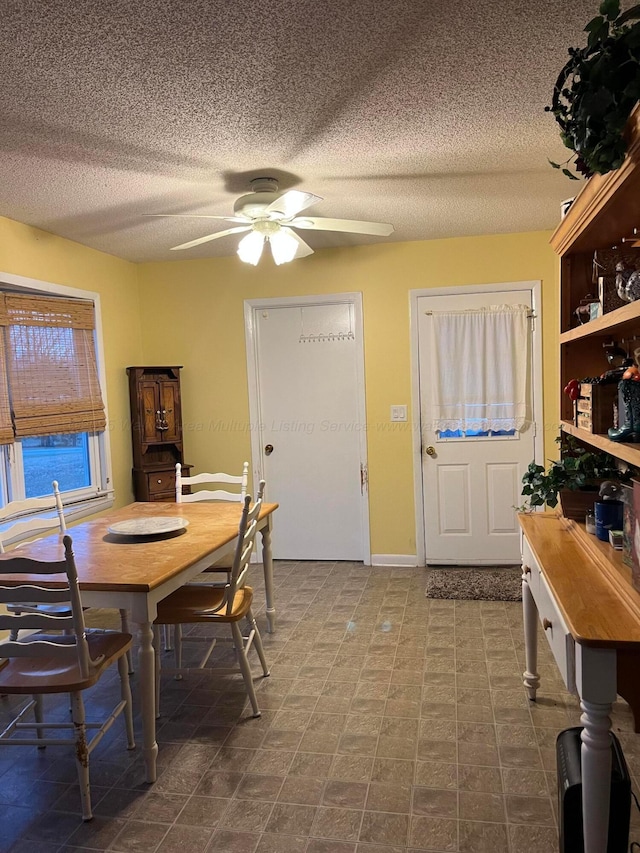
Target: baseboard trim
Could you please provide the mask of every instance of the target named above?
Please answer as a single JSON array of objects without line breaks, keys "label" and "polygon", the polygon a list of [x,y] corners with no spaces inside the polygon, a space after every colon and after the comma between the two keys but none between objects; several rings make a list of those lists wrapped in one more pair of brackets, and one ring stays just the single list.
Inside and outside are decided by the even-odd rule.
[{"label": "baseboard trim", "polygon": [[381,554],[371,554],[371,565],[374,566],[407,567],[418,567],[417,555],[410,555]]}]

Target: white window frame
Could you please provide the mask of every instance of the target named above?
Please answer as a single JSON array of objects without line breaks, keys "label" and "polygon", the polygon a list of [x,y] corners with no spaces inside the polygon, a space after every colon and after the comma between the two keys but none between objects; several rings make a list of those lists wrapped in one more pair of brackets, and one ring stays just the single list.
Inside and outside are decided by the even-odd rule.
[{"label": "white window frame", "polygon": [[[85,488],[63,492],[62,496],[66,517],[70,522],[112,507],[114,500],[109,433],[106,429],[99,433],[89,433],[88,442],[91,485]],[[99,383],[105,408],[105,416],[108,425],[108,408],[100,297],[98,293],[0,271],[0,290],[7,287],[16,292],[33,293],[92,301],[94,306],[95,318],[94,339]],[[4,474],[5,501],[19,500],[25,497],[24,474],[21,443],[16,441],[12,444],[3,446],[1,450]]]}]

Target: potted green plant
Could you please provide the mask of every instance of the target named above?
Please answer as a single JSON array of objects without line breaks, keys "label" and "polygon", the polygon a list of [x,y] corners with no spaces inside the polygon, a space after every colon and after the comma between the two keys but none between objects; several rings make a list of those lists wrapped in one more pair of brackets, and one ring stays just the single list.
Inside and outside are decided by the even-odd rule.
[{"label": "potted green plant", "polygon": [[563,515],[568,518],[578,518],[583,519],[598,498],[600,485],[606,480],[628,482],[631,478],[631,472],[618,467],[616,459],[609,454],[595,450],[587,450],[570,436],[562,434],[555,440],[561,444],[561,459],[550,462],[548,469],[532,461],[522,479],[522,494],[527,500],[521,510],[530,511],[537,507],[547,506],[553,508],[560,500]]},{"label": "potted green plant", "polygon": [[633,108],[640,98],[640,5],[636,5],[621,14],[619,0],[603,0],[599,8],[599,14],[587,24],[588,41],[584,48],[569,48],[569,59],[561,71],[553,90],[552,105],[545,110],[552,112],[560,127],[562,142],[575,153],[563,164],[550,163],[572,179],[577,178],[566,166],[572,162],[576,170],[587,176],[595,173],[604,174],[619,167],[625,158],[626,146],[623,131]]}]

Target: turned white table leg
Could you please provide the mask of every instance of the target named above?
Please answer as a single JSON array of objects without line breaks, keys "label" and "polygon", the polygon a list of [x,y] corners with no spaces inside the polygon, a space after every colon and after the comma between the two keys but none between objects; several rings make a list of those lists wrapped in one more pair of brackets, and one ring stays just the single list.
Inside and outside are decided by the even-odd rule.
[{"label": "turned white table leg", "polygon": [[268,625],[267,629],[268,633],[274,633],[276,626],[276,613],[273,586],[273,564],[271,548],[271,517],[269,516],[267,523],[261,530],[263,563],[265,584],[266,612]]},{"label": "turned white table leg", "polygon": [[576,643],[576,681],[582,709],[581,723],[584,728],[581,736],[582,790],[584,849],[585,853],[605,853],[607,846],[611,776],[611,761],[610,716],[612,704],[616,697],[616,652],[612,649],[588,647]]},{"label": "turned white table leg", "polygon": [[138,655],[141,710],[143,733],[143,754],[146,770],[146,781],[150,783],[155,782],[157,777],[156,762],[158,751],[155,720],[156,713],[155,684],[155,654],[153,644],[153,631],[151,622],[139,623],[139,650]]},{"label": "turned white table leg", "polygon": [[582,715],[581,720],[583,728],[581,739],[583,827],[585,842],[585,853],[605,853],[607,846],[610,798],[611,751],[610,720],[611,704],[595,704],[581,700]]},{"label": "turned white table leg", "polygon": [[540,683],[540,679],[537,670],[537,636],[538,614],[535,602],[528,583],[530,572],[529,567],[523,565],[522,584],[523,617],[524,627],[525,649],[525,664],[526,668],[523,674],[523,682],[530,700],[535,700],[537,689]]}]

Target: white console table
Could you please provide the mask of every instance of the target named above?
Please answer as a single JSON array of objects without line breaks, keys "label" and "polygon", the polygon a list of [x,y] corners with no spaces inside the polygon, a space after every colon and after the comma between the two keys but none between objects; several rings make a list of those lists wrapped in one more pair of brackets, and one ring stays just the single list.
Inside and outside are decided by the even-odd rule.
[{"label": "white console table", "polygon": [[623,565],[620,554],[584,531],[583,526],[551,513],[532,513],[519,516],[523,535],[523,602],[526,670],[523,679],[530,699],[535,701],[540,679],[537,670],[537,625],[541,623],[567,689],[579,695],[582,712],[582,771],[585,853],[606,853],[609,810],[611,762],[610,721],[611,707],[618,693],[628,701],[634,713],[636,731],[640,731],[640,595],[631,585],[630,570]]}]

